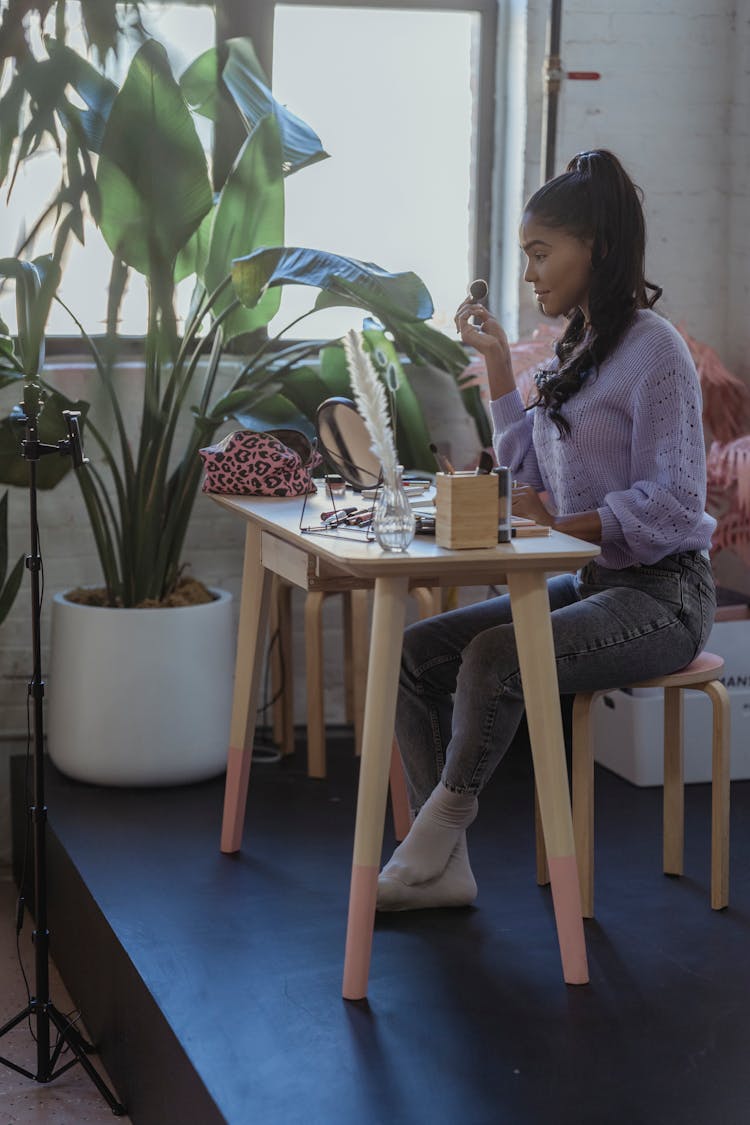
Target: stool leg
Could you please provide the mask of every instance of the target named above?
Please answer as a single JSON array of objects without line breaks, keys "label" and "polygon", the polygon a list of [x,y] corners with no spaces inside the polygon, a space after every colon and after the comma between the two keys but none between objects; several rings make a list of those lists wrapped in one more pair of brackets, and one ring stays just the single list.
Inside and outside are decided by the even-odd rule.
[{"label": "stool leg", "polygon": [[270,665],[271,694],[274,701],[271,708],[272,716],[272,734],[273,740],[277,745],[281,744],[283,737],[283,714],[282,671],[280,649],[280,612],[279,601],[281,586],[281,579],[275,574],[272,580],[271,600],[269,610],[269,636],[271,644]]},{"label": "stool leg", "polygon": [[682,689],[677,687],[664,687],[664,781],[663,804],[663,869],[666,874],[683,875],[684,839],[684,798]]},{"label": "stool leg", "polygon": [[323,644],[322,611],[324,594],[318,591],[309,591],[306,596],[304,613],[307,703],[307,748],[308,776],[322,778],[326,776],[326,756],[323,696]]},{"label": "stool leg", "polygon": [[593,744],[591,733],[591,706],[599,693],[580,693],[575,696],[572,719],[572,778],[573,800],[573,828],[581,894],[582,915],[586,918],[594,917],[594,767]]},{"label": "stool leg", "polygon": [[344,649],[344,685],[345,719],[346,723],[352,723],[354,718],[352,670],[353,650],[352,608],[351,597],[351,591],[346,590],[342,595],[343,609],[342,614]]},{"label": "stool leg", "polygon": [[279,705],[280,721],[280,738],[274,732],[274,739],[280,747],[281,753],[286,756],[294,754],[294,694],[292,624],[292,588],[289,584],[280,582],[277,592],[277,616],[278,640],[275,646],[276,682],[272,695],[280,694],[275,706]]},{"label": "stool leg", "polygon": [[534,792],[535,841],[536,869],[536,881],[539,886],[549,885],[550,881],[546,850],[542,827],[537,789],[535,783]]},{"label": "stool leg", "polygon": [[720,681],[712,681],[700,687],[711,699],[713,710],[712,778],[712,817],[711,906],[715,911],[727,907],[729,902],[730,778],[730,703],[728,691]]},{"label": "stool leg", "polygon": [[435,600],[433,590],[427,587],[415,587],[410,592],[417,604],[420,619],[423,620],[433,616],[435,612]]},{"label": "stool leg", "polygon": [[392,744],[392,750],[389,781],[394,830],[397,841],[402,841],[408,834],[412,821],[403,766],[397,741],[394,736]]}]

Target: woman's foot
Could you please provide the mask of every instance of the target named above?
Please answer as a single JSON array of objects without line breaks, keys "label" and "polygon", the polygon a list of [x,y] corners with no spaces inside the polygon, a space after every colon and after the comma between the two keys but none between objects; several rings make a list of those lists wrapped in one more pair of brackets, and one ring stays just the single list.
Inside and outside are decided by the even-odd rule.
[{"label": "woman's foot", "polygon": [[423,884],[443,874],[458,842],[477,815],[478,805],[476,796],[472,794],[455,793],[439,783],[420,810],[403,842],[397,848],[381,874],[396,878],[405,885]]},{"label": "woman's foot", "polygon": [[462,831],[445,868],[438,876],[420,883],[405,883],[391,860],[378,878],[377,911],[388,912],[419,909],[469,906],[477,896],[477,885],[470,866],[465,832]]}]

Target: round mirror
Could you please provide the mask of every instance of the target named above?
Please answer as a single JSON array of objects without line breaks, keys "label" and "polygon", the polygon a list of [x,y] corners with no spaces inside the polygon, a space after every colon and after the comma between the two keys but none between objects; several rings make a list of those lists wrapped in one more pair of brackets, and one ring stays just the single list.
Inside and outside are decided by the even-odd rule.
[{"label": "round mirror", "polygon": [[375,487],[380,482],[381,468],[380,462],[371,449],[371,440],[364,422],[353,401],[343,397],[331,397],[319,405],[316,419],[319,447],[321,452],[333,471],[343,477],[347,484],[358,490]]}]

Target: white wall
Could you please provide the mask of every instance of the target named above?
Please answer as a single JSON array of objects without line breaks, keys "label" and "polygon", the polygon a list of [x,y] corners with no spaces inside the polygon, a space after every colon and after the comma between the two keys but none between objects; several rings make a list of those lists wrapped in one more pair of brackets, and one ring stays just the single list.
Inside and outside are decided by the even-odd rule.
[{"label": "white wall", "polygon": [[[618,154],[644,191],[649,235],[647,262],[649,277],[665,289],[659,308],[675,322],[684,322],[690,333],[711,344],[737,372],[749,376],[745,312],[750,284],[750,189],[748,185],[748,147],[750,22],[745,5],[723,0],[707,6],[703,0],[632,0],[616,5],[603,0],[569,0],[563,5],[561,54],[564,70],[600,71],[600,81],[565,81],[560,100],[557,143],[557,172],[579,149],[606,147]],[[540,184],[541,78],[548,4],[532,0],[528,3],[526,173],[525,196]],[[521,330],[527,330],[538,318],[527,293],[521,296]]]}]

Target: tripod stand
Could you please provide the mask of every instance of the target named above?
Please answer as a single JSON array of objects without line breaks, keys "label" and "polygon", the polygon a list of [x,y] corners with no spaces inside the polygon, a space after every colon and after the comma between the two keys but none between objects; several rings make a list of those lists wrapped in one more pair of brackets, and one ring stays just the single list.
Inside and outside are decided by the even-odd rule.
[{"label": "tripod stand", "polygon": [[[0,1039],[27,1018],[36,1017],[36,1073],[0,1056],[0,1064],[40,1083],[50,1083],[79,1061],[116,1116],[123,1116],[126,1111],[108,1088],[87,1056],[95,1050],[69,1020],[55,1007],[49,996],[49,931],[47,927],[46,809],[44,787],[43,708],[44,685],[41,675],[40,621],[41,617],[40,579],[41,559],[37,518],[37,462],[44,454],[55,453],[71,456],[76,467],[85,463],[81,443],[78,412],[65,411],[69,437],[53,445],[39,442],[38,434],[39,390],[34,385],[26,385],[22,415],[26,428],[21,454],[29,463],[30,552],[25,561],[31,577],[33,673],[28,693],[33,699],[34,729],[34,785],[33,804],[29,810],[34,828],[34,875],[36,928],[33,933],[35,949],[35,993],[26,1007],[0,1029]],[[73,1058],[54,1069],[65,1046],[72,1050]],[[50,1025],[57,1029],[57,1042],[50,1047]]]}]

